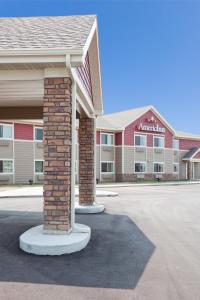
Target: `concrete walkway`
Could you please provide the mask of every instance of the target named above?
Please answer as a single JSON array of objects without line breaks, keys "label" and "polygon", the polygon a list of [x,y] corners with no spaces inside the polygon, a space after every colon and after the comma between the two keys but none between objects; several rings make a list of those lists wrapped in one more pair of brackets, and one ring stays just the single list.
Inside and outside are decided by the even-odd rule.
[{"label": "concrete walkway", "polygon": [[200,180],[195,180],[197,181],[173,181],[161,182],[163,181],[157,182],[138,183],[124,182],[125,183],[121,182],[111,183],[103,184],[101,183],[96,186],[99,188],[110,188],[117,187],[115,188],[121,187],[125,187],[150,186],[172,186],[187,185],[200,184]]},{"label": "concrete walkway", "polygon": [[[11,189],[0,191],[0,198],[7,198],[26,197],[42,197],[43,195],[43,187],[41,186],[29,186],[25,187],[19,187],[15,189]],[[110,191],[98,190],[96,192],[96,197],[113,197],[118,196],[118,193]],[[75,189],[75,196],[78,197],[79,195],[79,191],[77,187]]]}]

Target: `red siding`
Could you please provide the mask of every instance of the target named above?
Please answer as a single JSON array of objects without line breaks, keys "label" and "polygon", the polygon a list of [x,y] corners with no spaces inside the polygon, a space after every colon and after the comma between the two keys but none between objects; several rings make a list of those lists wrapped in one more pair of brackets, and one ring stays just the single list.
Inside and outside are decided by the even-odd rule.
[{"label": "red siding", "polygon": [[92,92],[92,84],[90,70],[89,55],[87,54],[86,56],[85,63],[83,67],[78,67],[76,68],[78,75],[84,86],[88,94],[92,101],[93,97]]},{"label": "red siding", "polygon": [[122,132],[118,132],[120,133],[115,133],[115,145],[117,146],[122,145]]},{"label": "red siding", "polygon": [[33,140],[33,125],[25,124],[21,124],[15,123],[14,126],[14,135],[15,139],[26,140]]},{"label": "red siding", "polygon": [[198,147],[200,148],[200,141],[196,140],[190,140],[184,139],[180,139],[179,142],[179,146],[180,150],[189,150],[193,148]]},{"label": "red siding", "polygon": [[[150,110],[138,119],[126,127],[125,131],[124,144],[127,145],[133,145],[134,143],[134,134],[135,132],[139,132],[142,134],[146,134],[147,136],[147,145],[148,147],[152,147],[153,145],[153,135],[156,134],[164,135],[165,137],[165,147],[168,148],[172,148],[173,134],[168,129],[154,114],[151,110]],[[140,124],[141,123],[149,125],[148,120],[149,119],[150,119],[153,115],[156,121],[155,124],[158,124],[160,127],[165,128],[165,133],[149,132],[143,131],[138,129],[138,127]]]}]

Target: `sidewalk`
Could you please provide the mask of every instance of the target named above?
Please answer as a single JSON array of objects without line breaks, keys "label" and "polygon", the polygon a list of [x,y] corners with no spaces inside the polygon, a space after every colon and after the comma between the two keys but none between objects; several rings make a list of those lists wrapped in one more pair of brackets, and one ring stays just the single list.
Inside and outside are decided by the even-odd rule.
[{"label": "sidewalk", "polygon": [[[148,183],[117,183],[101,184],[97,184],[96,197],[113,197],[118,196],[118,193],[110,191],[102,190],[103,189],[109,188],[130,187],[152,186],[172,186],[185,185],[189,185],[200,184],[200,181],[179,181],[175,182],[158,182],[152,183],[154,182]],[[1,192],[0,190],[0,198],[8,198],[29,197],[42,197],[43,195],[43,187],[41,186],[26,186],[24,187],[16,187],[10,188],[9,186],[6,190],[6,186]],[[75,191],[75,195],[77,198],[79,194],[78,187],[78,186],[76,186]]]}]

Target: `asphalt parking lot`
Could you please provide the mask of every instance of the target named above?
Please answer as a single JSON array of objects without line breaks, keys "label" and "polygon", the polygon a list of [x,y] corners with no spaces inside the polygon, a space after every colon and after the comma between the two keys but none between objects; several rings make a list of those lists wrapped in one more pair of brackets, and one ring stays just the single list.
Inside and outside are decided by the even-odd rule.
[{"label": "asphalt parking lot", "polygon": [[92,238],[87,248],[79,253],[57,257],[40,257],[29,255],[18,249],[18,236],[27,229],[42,222],[42,198],[24,198],[0,199],[0,300],[19,300],[50,299],[60,300],[64,299],[75,300],[90,299],[137,300],[200,300],[200,185],[189,185],[187,186],[147,186],[106,188],[107,190],[119,192],[119,197],[98,198],[98,202],[105,203],[106,213],[97,215],[77,215],[77,221],[92,226]]}]

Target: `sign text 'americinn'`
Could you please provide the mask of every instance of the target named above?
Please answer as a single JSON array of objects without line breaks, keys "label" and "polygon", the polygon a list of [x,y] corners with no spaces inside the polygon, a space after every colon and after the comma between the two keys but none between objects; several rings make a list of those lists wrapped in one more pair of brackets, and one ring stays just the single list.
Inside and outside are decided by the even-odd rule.
[{"label": "sign text 'americinn'", "polygon": [[148,125],[141,123],[140,124],[138,127],[138,130],[153,132],[165,133],[166,129],[165,131],[165,128],[161,127],[157,124],[153,125],[155,124]]}]

